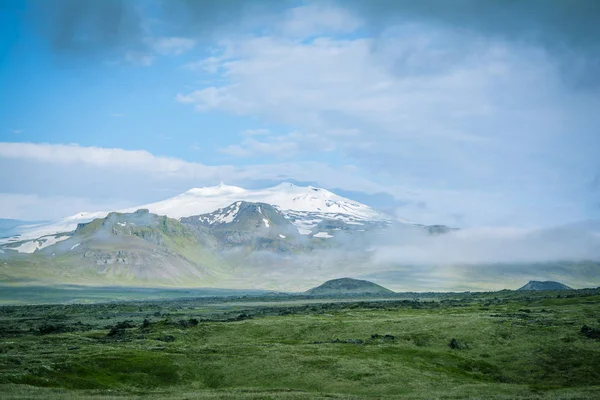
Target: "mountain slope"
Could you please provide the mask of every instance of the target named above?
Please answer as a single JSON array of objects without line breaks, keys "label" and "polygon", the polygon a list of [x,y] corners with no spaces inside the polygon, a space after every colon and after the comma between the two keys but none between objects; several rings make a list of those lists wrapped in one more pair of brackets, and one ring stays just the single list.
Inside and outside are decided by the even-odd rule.
[{"label": "mountain slope", "polygon": [[249,250],[267,250],[288,251],[295,247],[295,239],[298,235],[296,227],[278,210],[269,204],[261,203],[251,203],[243,201],[238,201],[224,208],[219,209],[214,212],[180,219],[181,223],[195,230],[205,228],[224,246],[228,247],[239,246],[250,246]]},{"label": "mountain slope", "polygon": [[340,278],[338,279],[330,280],[317,287],[311,289],[305,292],[307,295],[316,296],[342,295],[353,294],[391,294],[395,292],[374,283],[368,281],[349,278]]},{"label": "mountain slope", "polygon": [[13,262],[34,266],[42,264],[44,271],[39,275],[63,283],[111,284],[150,285],[206,285],[215,282],[220,273],[218,261],[210,250],[212,238],[193,232],[178,221],[167,217],[151,214],[146,210],[139,210],[133,213],[110,213],[106,217],[79,224],[76,230],[69,235],[63,235],[60,241],[36,250],[33,254],[13,254]]}]

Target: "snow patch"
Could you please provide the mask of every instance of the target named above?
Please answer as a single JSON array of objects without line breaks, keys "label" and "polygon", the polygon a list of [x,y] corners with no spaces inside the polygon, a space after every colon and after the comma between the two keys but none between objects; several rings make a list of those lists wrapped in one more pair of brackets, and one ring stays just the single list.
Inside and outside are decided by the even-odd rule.
[{"label": "snow patch", "polygon": [[19,242],[25,240],[41,239],[46,236],[50,235],[54,235],[59,233],[70,232],[76,229],[79,223],[86,223],[98,218],[103,218],[107,216],[108,212],[101,211],[90,213],[84,212],[68,217],[56,222],[45,223],[29,225],[24,225],[20,227],[22,230],[19,235],[8,238],[4,238],[0,239],[0,244],[15,242]]},{"label": "snow patch", "polygon": [[74,245],[70,248],[71,251],[78,247],[80,244],[81,243],[78,243]]},{"label": "snow patch", "polygon": [[326,232],[318,232],[317,234],[313,235],[313,237],[324,238],[333,238],[333,236]]},{"label": "snow patch", "polygon": [[266,228],[270,227],[269,221],[265,218],[263,218],[263,221],[265,225],[265,227],[268,227]]},{"label": "snow patch", "polygon": [[308,235],[312,233],[312,231],[307,229],[297,228],[298,232],[302,235]]},{"label": "snow patch", "polygon": [[206,216],[200,216],[199,219],[201,221],[207,223],[211,225],[216,224],[230,223],[234,221],[238,214],[241,203],[237,202],[228,207],[219,209],[210,215]]},{"label": "snow patch", "polygon": [[285,235],[279,234],[279,237],[283,239],[287,238],[286,237]]},{"label": "snow patch", "polygon": [[53,236],[45,236],[47,237],[42,237],[36,240],[24,242],[19,246],[11,249],[16,251],[20,253],[32,253],[36,251],[52,245],[69,238],[69,236],[63,236],[59,237]]}]

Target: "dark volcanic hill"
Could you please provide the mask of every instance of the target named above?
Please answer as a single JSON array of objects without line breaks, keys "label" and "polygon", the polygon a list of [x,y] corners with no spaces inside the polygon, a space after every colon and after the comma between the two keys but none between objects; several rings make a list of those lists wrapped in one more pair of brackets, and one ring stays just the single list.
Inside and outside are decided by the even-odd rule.
[{"label": "dark volcanic hill", "polygon": [[560,290],[571,290],[572,288],[561,283],[553,281],[529,281],[527,284],[516,290],[521,291],[540,291],[547,290],[545,291]]},{"label": "dark volcanic hill", "polygon": [[331,295],[360,294],[390,294],[395,292],[374,283],[368,281],[349,278],[341,278],[339,279],[330,280],[317,287],[310,289],[305,293],[312,296]]}]

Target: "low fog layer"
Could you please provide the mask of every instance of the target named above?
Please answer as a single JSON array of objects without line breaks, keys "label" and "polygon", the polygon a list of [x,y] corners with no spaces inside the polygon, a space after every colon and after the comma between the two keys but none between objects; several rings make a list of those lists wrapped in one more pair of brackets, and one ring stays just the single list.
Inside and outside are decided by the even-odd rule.
[{"label": "low fog layer", "polygon": [[[368,251],[360,250],[355,240],[348,237],[345,250],[335,249],[323,249],[300,255],[283,255],[267,252],[257,252],[242,265],[235,267],[235,280],[230,283],[236,287],[253,286],[267,289],[287,291],[304,291],[326,280],[347,276],[371,280],[396,291],[475,291],[517,289],[530,280],[556,280],[576,288],[600,286],[600,221],[591,221],[549,229],[491,228],[464,229],[442,235],[430,236],[419,228],[407,226],[390,229],[371,238]],[[333,240],[342,241],[346,240],[339,237]]]},{"label": "low fog layer", "polygon": [[539,262],[569,260],[600,260],[600,221],[585,222],[547,229],[499,228],[467,228],[441,235],[431,236],[410,228],[398,228],[387,232],[381,242],[375,245],[376,263],[446,264],[463,263],[502,263]]}]

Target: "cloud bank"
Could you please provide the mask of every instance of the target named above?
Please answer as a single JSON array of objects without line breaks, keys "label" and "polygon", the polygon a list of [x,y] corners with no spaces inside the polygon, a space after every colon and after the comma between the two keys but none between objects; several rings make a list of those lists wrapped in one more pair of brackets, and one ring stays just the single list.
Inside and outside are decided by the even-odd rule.
[{"label": "cloud bank", "polygon": [[91,203],[148,202],[194,187],[223,181],[247,187],[248,182],[292,180],[317,182],[327,188],[391,196],[397,215],[426,224],[441,223],[457,226],[496,225],[551,225],[600,216],[599,193],[594,183],[600,169],[597,153],[600,100],[594,66],[598,67],[599,3],[593,0],[580,0],[576,6],[564,1],[531,0],[518,2],[465,0],[284,2],[278,1],[158,1],[151,7],[146,2],[117,0],[60,0],[53,2],[31,1],[24,13],[57,55],[67,60],[120,61],[153,69],[162,57],[181,61],[176,71],[190,83],[172,88],[172,99],[193,112],[252,120],[246,133],[214,146],[218,161],[211,165],[178,157],[158,157],[146,151],[53,144],[3,143],[0,152],[2,171],[19,170],[19,177],[4,171],[3,191],[9,194],[89,198]]}]

